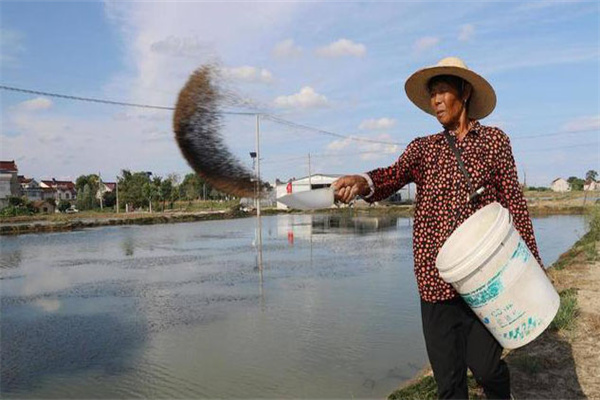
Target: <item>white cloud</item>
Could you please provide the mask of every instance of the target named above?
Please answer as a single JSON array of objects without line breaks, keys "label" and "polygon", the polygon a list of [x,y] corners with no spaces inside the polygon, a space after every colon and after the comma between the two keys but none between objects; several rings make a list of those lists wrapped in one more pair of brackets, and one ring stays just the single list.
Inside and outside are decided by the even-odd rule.
[{"label": "white cloud", "polygon": [[458,38],[461,41],[466,41],[470,40],[473,36],[475,32],[475,28],[474,25],[470,24],[465,24],[460,27]]},{"label": "white cloud", "polygon": [[386,117],[378,119],[370,119],[364,120],[359,124],[359,129],[364,130],[377,130],[388,129],[393,128],[396,124],[397,120],[390,118],[384,118]]},{"label": "white cloud", "polygon": [[328,106],[329,102],[325,96],[318,93],[310,86],[305,86],[298,93],[287,96],[279,96],[274,101],[275,106],[283,108],[312,108]]},{"label": "white cloud", "polygon": [[14,111],[32,111],[48,109],[53,105],[52,101],[44,97],[38,97],[33,99],[22,102],[14,106]]},{"label": "white cloud", "polygon": [[600,130],[600,115],[596,116],[591,116],[581,117],[568,122],[563,125],[562,129],[567,132],[583,131],[592,130]]},{"label": "white cloud", "polygon": [[172,35],[162,40],[153,42],[150,46],[150,50],[156,53],[170,56],[185,57],[197,57],[203,54],[207,53],[208,47],[206,44],[202,44],[196,36],[182,37]]},{"label": "white cloud", "polygon": [[362,44],[356,43],[350,40],[346,39],[339,39],[339,40],[328,45],[317,49],[316,52],[317,55],[325,57],[339,57],[346,56],[363,57],[366,53],[366,46]]},{"label": "white cloud", "polygon": [[428,37],[423,37],[418,39],[414,44],[413,48],[417,51],[423,51],[433,47],[439,43],[440,39],[438,37],[434,37],[426,36]]},{"label": "white cloud", "polygon": [[384,142],[388,141],[393,143],[394,139],[388,134],[382,134],[374,136],[351,136],[347,138],[332,141],[325,147],[330,151],[331,155],[337,155],[341,156],[345,154],[353,153],[354,154],[363,161],[370,160],[389,159],[389,156],[393,154],[399,154],[400,146],[393,144],[377,143],[365,141],[357,140],[356,139],[378,140]]},{"label": "white cloud", "polygon": [[280,58],[291,58],[300,56],[302,53],[301,47],[297,46],[292,39],[287,39],[276,44],[272,51],[272,56]]},{"label": "white cloud", "polygon": [[257,83],[255,82],[267,83],[271,83],[273,80],[273,76],[271,72],[265,69],[249,66],[240,66],[242,67],[226,68],[222,68],[221,71],[225,77],[239,81]]}]

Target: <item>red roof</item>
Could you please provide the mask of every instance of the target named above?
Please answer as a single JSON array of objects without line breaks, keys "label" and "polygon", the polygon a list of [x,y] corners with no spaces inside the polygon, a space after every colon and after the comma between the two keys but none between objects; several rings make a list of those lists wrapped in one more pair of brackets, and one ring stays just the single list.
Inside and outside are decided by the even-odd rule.
[{"label": "red roof", "polygon": [[109,190],[114,191],[116,188],[116,183],[114,182],[103,182],[107,187]]},{"label": "red roof", "polygon": [[46,185],[51,186],[49,187],[54,188],[62,190],[71,190],[69,191],[75,192],[76,190],[75,185],[73,182],[69,181],[60,181],[56,180],[52,179],[54,180],[44,180],[40,181],[42,182]]},{"label": "red roof", "polygon": [[27,184],[34,180],[32,179],[34,178],[25,178],[25,176],[21,175],[18,176],[19,182],[21,184]]},{"label": "red roof", "polygon": [[17,172],[18,170],[14,160],[12,161],[0,161],[0,170],[5,171],[13,172]]}]

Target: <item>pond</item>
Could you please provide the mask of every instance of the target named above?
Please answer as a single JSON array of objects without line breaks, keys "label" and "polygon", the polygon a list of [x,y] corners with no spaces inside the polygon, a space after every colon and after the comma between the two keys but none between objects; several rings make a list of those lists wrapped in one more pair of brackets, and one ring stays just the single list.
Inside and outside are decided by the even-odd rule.
[{"label": "pond", "polygon": [[[263,217],[263,269],[258,268],[254,218],[166,225],[107,227],[73,232],[5,237],[0,239],[1,338],[1,393],[3,398],[312,398],[385,397],[402,382],[412,377],[427,363],[420,322],[419,301],[412,269],[412,219],[393,217],[359,217],[324,215],[283,215]],[[533,219],[542,257],[548,266],[585,232],[584,216],[553,216]]]}]

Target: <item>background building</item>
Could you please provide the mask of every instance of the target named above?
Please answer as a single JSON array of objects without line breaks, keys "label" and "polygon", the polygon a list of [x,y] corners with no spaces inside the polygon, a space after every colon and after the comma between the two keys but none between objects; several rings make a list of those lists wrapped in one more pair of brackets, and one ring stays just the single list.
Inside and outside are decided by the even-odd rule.
[{"label": "background building", "polygon": [[14,160],[12,161],[0,161],[0,208],[7,206],[9,197],[21,197],[21,192],[18,177],[18,169]]}]

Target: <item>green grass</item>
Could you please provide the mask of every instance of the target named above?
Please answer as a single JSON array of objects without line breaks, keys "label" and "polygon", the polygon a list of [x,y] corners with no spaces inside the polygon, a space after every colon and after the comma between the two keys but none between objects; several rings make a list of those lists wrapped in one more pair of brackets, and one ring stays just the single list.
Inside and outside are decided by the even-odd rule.
[{"label": "green grass", "polygon": [[[415,382],[397,390],[388,396],[388,400],[430,400],[437,399],[437,385],[433,376],[425,376]],[[482,399],[482,391],[470,372],[467,374],[467,380],[469,392],[469,398],[474,399]]]},{"label": "green grass", "polygon": [[577,291],[573,288],[563,290],[559,293],[560,297],[560,306],[557,314],[549,327],[555,331],[564,330],[570,331],[574,329],[577,317],[579,314],[579,310],[577,302]]},{"label": "green grass", "polygon": [[553,268],[557,270],[561,270],[566,266],[572,263],[575,258],[583,256],[586,262],[593,262],[599,260],[600,256],[596,247],[596,243],[600,240],[600,206],[595,206],[588,214],[589,222],[588,220],[589,231],[580,239],[576,242],[570,250],[562,254],[557,261],[553,264]]}]

